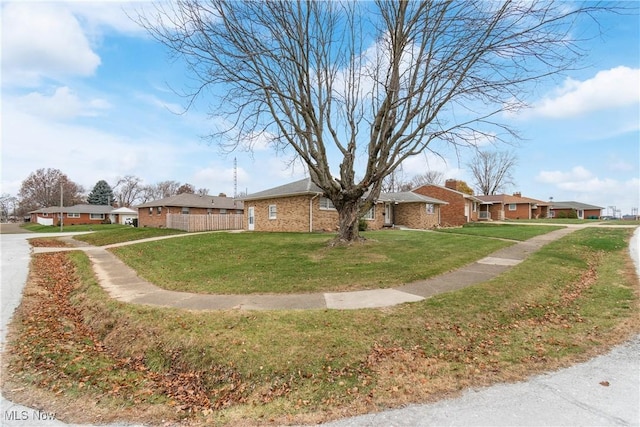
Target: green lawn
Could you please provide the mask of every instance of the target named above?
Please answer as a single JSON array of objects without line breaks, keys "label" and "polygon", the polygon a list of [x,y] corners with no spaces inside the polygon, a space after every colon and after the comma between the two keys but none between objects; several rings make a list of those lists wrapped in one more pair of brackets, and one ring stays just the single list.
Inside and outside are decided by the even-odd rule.
[{"label": "green lawn", "polygon": [[103,246],[112,244],[132,241],[155,237],[158,237],[185,233],[177,229],[154,228],[138,228],[123,226],[122,227],[101,229],[93,233],[83,235],[75,236],[75,239],[97,246]]},{"label": "green lawn", "polygon": [[[217,233],[190,236],[122,247],[113,249],[114,253],[146,279],[166,289],[200,293],[244,294],[257,293],[300,293],[385,288],[426,278],[454,269],[483,257],[512,243],[491,238],[418,231],[378,231],[363,233],[368,242],[344,247],[327,247],[333,235],[301,233]],[[514,228],[509,228],[502,235],[515,237],[521,233]]]},{"label": "green lawn", "polygon": [[[111,231],[132,228],[128,226],[117,224],[92,224],[88,225],[64,225],[62,229],[63,232],[75,232],[98,231]],[[25,225],[24,228],[31,231],[41,233],[56,233],[61,232],[60,226],[49,226],[37,224],[32,224],[28,225]]]},{"label": "green lawn", "polygon": [[438,230],[439,232],[457,234],[463,234],[506,239],[512,240],[523,241],[539,235],[545,234],[554,230],[560,229],[565,227],[558,225],[554,226],[548,225],[528,225],[506,224],[476,223],[469,223],[464,226],[457,228],[443,228]]}]

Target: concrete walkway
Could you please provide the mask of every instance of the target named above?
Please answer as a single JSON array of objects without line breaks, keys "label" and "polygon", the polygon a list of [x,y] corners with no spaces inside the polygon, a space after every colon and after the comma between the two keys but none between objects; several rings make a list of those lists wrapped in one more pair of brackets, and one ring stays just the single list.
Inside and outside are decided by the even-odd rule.
[{"label": "concrete walkway", "polygon": [[569,226],[513,245],[493,253],[489,256],[456,270],[429,279],[402,285],[394,288],[332,293],[219,295],[215,294],[198,294],[165,290],[139,277],[136,272],[106,249],[115,247],[168,238],[177,238],[194,234],[182,234],[122,243],[100,247],[91,246],[70,238],[65,239],[76,246],[60,248],[34,247],[32,253],[42,253],[78,250],[85,251],[91,261],[99,282],[112,298],[128,303],[193,310],[228,310],[232,309],[253,310],[306,309],[335,309],[339,310],[386,307],[411,302],[417,302],[438,294],[456,290],[489,280],[516,265],[546,244],[566,235],[584,226]]}]

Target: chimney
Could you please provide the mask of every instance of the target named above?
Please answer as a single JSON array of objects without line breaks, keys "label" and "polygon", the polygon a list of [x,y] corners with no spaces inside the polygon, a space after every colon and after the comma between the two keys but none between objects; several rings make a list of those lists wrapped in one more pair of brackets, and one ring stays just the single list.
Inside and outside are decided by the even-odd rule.
[{"label": "chimney", "polygon": [[454,179],[447,179],[445,182],[445,187],[453,190],[457,191],[458,183],[458,181]]},{"label": "chimney", "polygon": [[521,192],[514,192],[513,195],[514,197],[518,197],[520,198],[522,197]]},{"label": "chimney", "polygon": [[226,197],[226,194],[224,193],[219,193],[218,197]]}]

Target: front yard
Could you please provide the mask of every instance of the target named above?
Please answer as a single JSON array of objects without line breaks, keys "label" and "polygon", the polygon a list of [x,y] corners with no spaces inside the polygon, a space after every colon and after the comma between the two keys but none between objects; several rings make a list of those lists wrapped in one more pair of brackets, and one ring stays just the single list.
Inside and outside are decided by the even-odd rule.
[{"label": "front yard", "polygon": [[[517,266],[489,282],[417,302],[384,309],[195,312],[130,305],[109,299],[97,283],[88,258],[82,253],[39,254],[34,257],[33,274],[12,325],[3,364],[3,394],[17,402],[27,402],[55,413],[63,421],[79,423],[105,423],[117,420],[158,425],[182,422],[189,425],[276,425],[313,423],[451,396],[467,388],[520,379],[589,358],[640,331],[637,278],[627,251],[632,229],[606,228],[580,230],[546,246]],[[126,258],[166,260],[165,274],[179,278],[197,274],[203,282],[212,271],[174,272],[174,251],[189,268],[219,263],[221,256],[251,265],[254,256],[266,269],[266,260],[274,256],[271,268],[297,271],[301,279],[316,273],[342,279],[340,287],[365,282],[359,276],[373,268],[390,287],[393,275],[405,279],[446,270],[509,243],[500,239],[418,232],[367,234],[373,242],[360,247],[327,249],[323,244],[324,235],[251,235],[263,243],[244,241],[246,234],[216,234],[182,237],[157,243],[177,245],[161,247],[151,243],[127,247]],[[402,270],[421,259],[422,271],[406,273]],[[342,260],[349,268],[335,274]],[[459,253],[451,264],[447,251]],[[411,248],[397,256],[392,253],[399,248]]]},{"label": "front yard", "polygon": [[390,287],[429,277],[457,268],[513,243],[501,240],[419,231],[380,231],[363,233],[369,240],[365,243],[344,247],[330,248],[327,244],[333,236],[326,234],[292,233],[212,233],[133,245],[112,249],[118,257],[137,271],[142,277],[163,288],[198,293],[233,294],[268,293],[304,293],[355,290]]}]

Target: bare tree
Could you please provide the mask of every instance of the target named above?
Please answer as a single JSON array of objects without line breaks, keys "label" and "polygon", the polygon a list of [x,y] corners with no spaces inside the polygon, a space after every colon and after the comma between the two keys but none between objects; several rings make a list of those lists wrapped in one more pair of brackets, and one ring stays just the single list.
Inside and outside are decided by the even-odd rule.
[{"label": "bare tree", "polygon": [[208,195],[210,190],[207,188],[199,188],[196,192],[196,194],[202,196],[206,196]]},{"label": "bare tree", "polygon": [[142,181],[139,177],[128,175],[121,178],[119,178],[114,188],[114,194],[120,207],[130,207],[141,201],[141,197],[143,192]]},{"label": "bare tree", "polygon": [[7,222],[15,216],[16,212],[16,205],[19,200],[15,197],[7,193],[5,193],[0,196],[0,222]]},{"label": "bare tree", "polygon": [[303,161],[313,182],[323,190],[339,212],[339,240],[349,242],[358,239],[358,219],[371,208],[381,191],[383,180],[407,158],[422,152],[434,141],[443,141],[458,147],[477,146],[482,140],[507,141],[517,136],[513,129],[498,121],[501,112],[521,107],[532,84],[571,68],[582,53],[571,27],[583,16],[591,17],[605,9],[592,3],[570,3],[547,1],[382,1],[369,2],[323,1],[306,2],[278,1],[179,1],[159,4],[154,14],[140,15],[137,21],[177,56],[185,60],[196,85],[185,92],[190,104],[200,95],[213,94],[209,101],[212,111],[226,119],[227,127],[214,130],[210,136],[227,141],[232,148],[267,138],[278,149],[290,148]]},{"label": "bare tree", "polygon": [[195,188],[192,184],[184,183],[186,184],[182,184],[176,191],[176,194],[181,194],[185,193],[190,194],[195,194]]},{"label": "bare tree", "polygon": [[162,181],[155,184],[148,185],[143,187],[142,196],[141,198],[143,203],[154,200],[157,200],[170,197],[178,194],[178,190],[180,187],[181,183],[176,181],[170,180]]},{"label": "bare tree", "polygon": [[59,170],[50,168],[46,169],[42,168],[32,173],[23,181],[18,195],[19,199],[21,214],[40,208],[55,206],[59,206],[61,199],[61,188],[63,196],[62,199],[64,206],[70,206],[85,202],[83,195],[84,191],[83,187],[69,180],[67,176]]},{"label": "bare tree", "polygon": [[412,188],[413,188],[428,184],[438,185],[442,185],[444,181],[444,175],[441,171],[430,170],[421,175],[414,176],[411,180],[410,184]]},{"label": "bare tree", "polygon": [[500,191],[504,191],[507,186],[514,184],[512,173],[513,168],[517,165],[517,157],[512,153],[504,151],[499,152],[479,151],[474,158],[468,165],[474,177],[474,184],[480,195],[493,195]]},{"label": "bare tree", "polygon": [[406,180],[402,166],[400,166],[384,178],[381,188],[381,192],[391,192],[408,191],[412,188],[410,182]]}]

